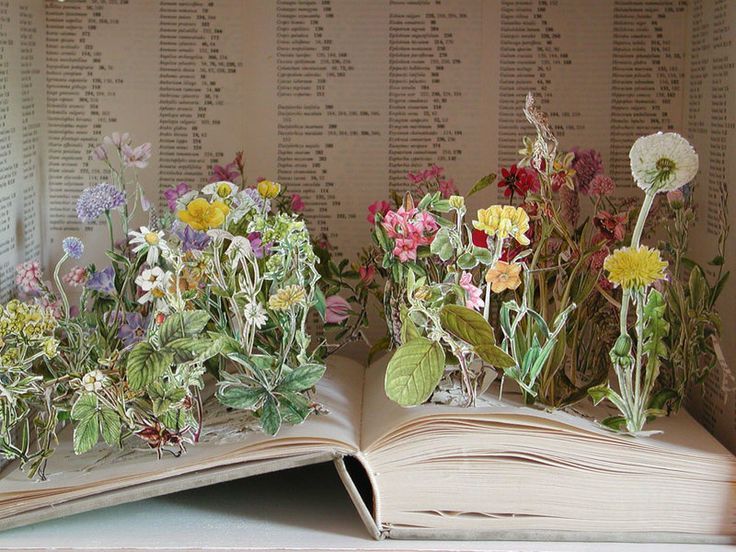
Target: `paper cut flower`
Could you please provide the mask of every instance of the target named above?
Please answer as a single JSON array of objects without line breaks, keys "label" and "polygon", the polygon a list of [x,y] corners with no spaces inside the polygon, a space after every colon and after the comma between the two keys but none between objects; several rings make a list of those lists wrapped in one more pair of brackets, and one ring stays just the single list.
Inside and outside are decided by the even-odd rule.
[{"label": "paper cut flower", "polygon": [[206,231],[221,226],[224,222],[226,217],[230,211],[229,207],[222,201],[215,201],[211,203],[203,198],[197,198],[190,202],[185,209],[177,213],[178,219],[187,224],[195,230],[202,231]]},{"label": "paper cut flower", "polygon": [[460,279],[459,284],[462,287],[466,294],[466,302],[465,306],[470,309],[481,310],[485,303],[482,297],[482,290],[473,284],[472,279],[472,274],[468,272],[463,272]]},{"label": "paper cut flower", "polygon": [[272,181],[266,180],[261,180],[257,185],[257,190],[261,197],[265,199],[272,199],[279,195],[281,188],[280,184]]},{"label": "paper cut flower", "polygon": [[348,318],[352,310],[349,303],[342,297],[338,295],[332,295],[326,299],[325,320],[327,323],[334,324],[340,324]]},{"label": "paper cut flower", "polygon": [[159,257],[161,253],[167,254],[170,250],[168,244],[164,239],[165,233],[161,231],[156,232],[144,226],[140,228],[140,231],[130,231],[129,235],[131,238],[129,244],[136,247],[132,248],[134,253],[139,253],[143,251],[147,251],[146,263],[150,266],[155,265],[158,261]]},{"label": "paper cut flower", "polygon": [[604,262],[604,267],[608,272],[608,279],[616,286],[621,286],[625,289],[639,290],[651,285],[658,280],[665,278],[664,270],[668,265],[667,261],[662,260],[659,251],[645,246],[640,246],[639,248],[627,247],[615,250]]},{"label": "paper cut flower", "polygon": [[206,185],[202,190],[203,194],[222,200],[232,197],[237,193],[238,187],[231,182],[224,180],[220,180]]},{"label": "paper cut flower", "polygon": [[306,299],[306,293],[304,288],[298,285],[290,285],[279,290],[269,298],[269,307],[274,310],[280,310],[284,311],[290,309],[291,307],[301,303]]},{"label": "paper cut flower", "polygon": [[500,293],[506,290],[516,290],[521,284],[521,280],[520,276],[522,268],[521,264],[511,264],[504,261],[498,261],[494,266],[487,271],[485,278],[487,283],[491,286],[491,290],[495,293]]},{"label": "paper cut flower", "polygon": [[629,153],[632,175],[638,187],[646,191],[651,189],[655,192],[665,192],[675,190],[690,182],[695,176],[698,170],[699,162],[698,155],[688,141],[676,133],[659,133],[637,139]]},{"label": "paper cut flower", "polygon": [[79,197],[76,208],[78,217],[83,223],[89,224],[95,222],[100,216],[113,210],[122,207],[126,202],[125,194],[112,184],[105,183],[101,183],[94,186],[86,188]]},{"label": "paper cut flower", "polygon": [[472,221],[475,228],[484,232],[489,236],[494,236],[498,239],[504,239],[508,237],[513,237],[516,241],[522,245],[527,245],[531,242],[525,234],[529,229],[529,217],[525,210],[519,207],[494,205],[486,209],[479,209],[477,215],[478,220]]}]

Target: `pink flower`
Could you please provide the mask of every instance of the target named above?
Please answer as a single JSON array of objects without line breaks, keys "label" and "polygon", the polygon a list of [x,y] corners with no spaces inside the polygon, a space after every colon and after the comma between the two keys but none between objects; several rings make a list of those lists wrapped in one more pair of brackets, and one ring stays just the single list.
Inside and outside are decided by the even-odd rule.
[{"label": "pink flower", "polygon": [[367,285],[371,283],[374,279],[376,270],[373,265],[362,265],[359,269],[359,275],[362,282]]},{"label": "pink flower", "polygon": [[615,183],[609,176],[602,174],[597,174],[590,182],[590,194],[593,196],[607,196],[612,194],[615,190]]},{"label": "pink flower", "polygon": [[105,161],[108,159],[107,155],[107,151],[103,145],[99,145],[93,150],[91,155],[92,159],[99,161]]},{"label": "pink flower", "polygon": [[428,212],[424,211],[420,212],[416,207],[406,211],[403,206],[396,211],[390,211],[386,213],[382,226],[386,231],[388,237],[395,240],[393,254],[403,262],[417,259],[417,247],[425,245],[430,245],[434,238],[435,234],[439,228],[433,216]]},{"label": "pink flower", "polygon": [[460,279],[460,285],[466,293],[466,307],[471,309],[480,310],[484,307],[484,301],[482,298],[482,291],[472,283],[472,274],[468,272],[463,272]]},{"label": "pink flower", "polygon": [[351,308],[349,303],[345,299],[338,295],[332,295],[326,299],[325,321],[330,324],[341,324],[348,318],[351,312]]},{"label": "pink flower", "polygon": [[425,171],[426,178],[434,178],[439,179],[444,173],[444,168],[433,164],[430,168]]},{"label": "pink flower", "polygon": [[293,194],[291,200],[291,208],[293,212],[298,213],[302,212],[304,210],[305,206],[304,202],[299,194]]},{"label": "pink flower", "polygon": [[52,312],[53,318],[60,319],[63,317],[63,306],[61,300],[52,300],[48,295],[44,295],[36,298],[35,302],[42,308]]},{"label": "pink flower", "polygon": [[128,167],[133,167],[141,169],[146,168],[151,157],[152,153],[152,145],[149,143],[145,143],[133,148],[127,144],[122,144],[121,151],[124,163]]},{"label": "pink flower", "polygon": [[381,215],[385,215],[390,210],[391,206],[387,201],[382,200],[372,203],[368,208],[369,213],[366,218],[371,225],[375,225],[375,216],[380,213]]},{"label": "pink flower", "polygon": [[396,238],[394,248],[392,252],[394,256],[398,257],[401,262],[414,261],[417,259],[417,244],[413,239],[405,238]]},{"label": "pink flower", "polygon": [[578,191],[583,194],[588,194],[591,188],[592,179],[603,171],[603,163],[600,153],[593,149],[585,149],[573,148],[572,151],[575,156],[572,163],[572,168],[576,171],[575,176]]},{"label": "pink flower", "polygon": [[40,290],[41,284],[41,271],[39,261],[28,261],[21,264],[16,267],[16,284],[21,291],[25,293],[32,293]]},{"label": "pink flower", "polygon": [[454,183],[452,179],[447,180],[441,180],[439,183],[439,190],[443,198],[447,199],[448,198],[453,195],[458,195],[458,190]]},{"label": "pink flower", "polygon": [[219,165],[214,165],[212,169],[212,174],[209,180],[210,183],[222,181],[235,182],[240,175],[237,164],[236,162],[232,162],[223,166]]},{"label": "pink flower", "polygon": [[192,190],[186,182],[180,182],[177,186],[167,189],[163,191],[163,195],[167,202],[168,206],[171,211],[177,211],[177,200]]},{"label": "pink flower", "polygon": [[666,197],[668,202],[671,207],[676,209],[678,208],[682,208],[684,204],[684,196],[683,192],[679,189],[667,192]]},{"label": "pink flower", "polygon": [[599,211],[593,218],[594,226],[598,229],[598,233],[593,238],[593,242],[598,243],[604,241],[608,243],[613,243],[622,241],[625,236],[627,218],[627,214],[620,215],[616,214],[612,214],[606,211]]},{"label": "pink flower", "polygon": [[74,287],[79,287],[85,285],[87,280],[87,272],[86,268],[80,266],[76,266],[70,270],[67,274],[63,276],[63,282]]}]

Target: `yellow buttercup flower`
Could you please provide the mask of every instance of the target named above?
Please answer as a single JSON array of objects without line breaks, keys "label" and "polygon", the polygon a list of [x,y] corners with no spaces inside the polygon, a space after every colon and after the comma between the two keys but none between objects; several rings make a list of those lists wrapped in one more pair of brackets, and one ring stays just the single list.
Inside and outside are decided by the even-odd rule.
[{"label": "yellow buttercup flower", "polygon": [[281,186],[277,183],[272,181],[266,180],[261,180],[257,185],[257,190],[260,195],[265,199],[270,199],[275,198],[279,194],[281,190]]},{"label": "yellow buttercup flower", "polygon": [[490,236],[494,236],[498,239],[504,239],[508,237],[514,237],[519,244],[523,245],[527,245],[531,242],[525,234],[529,229],[529,218],[527,213],[521,208],[508,205],[504,206],[498,205],[494,205],[486,209],[479,209],[477,216],[478,220],[472,222],[475,228],[484,232]]},{"label": "yellow buttercup flower", "polygon": [[494,293],[500,293],[506,290],[516,290],[521,284],[521,280],[520,275],[522,267],[520,264],[510,264],[504,261],[498,261],[494,266],[487,271],[485,278]]},{"label": "yellow buttercup flower", "polygon": [[293,306],[304,301],[306,297],[306,292],[303,287],[296,285],[290,285],[279,290],[269,298],[269,307],[274,310],[287,310]]},{"label": "yellow buttercup flower", "polygon": [[639,248],[627,247],[618,249],[606,258],[603,266],[608,272],[608,279],[616,286],[621,286],[625,289],[642,289],[665,277],[664,270],[669,264],[661,259],[659,250],[641,246]]},{"label": "yellow buttercup flower", "polygon": [[221,226],[224,222],[226,217],[230,211],[229,207],[222,201],[216,201],[209,203],[205,198],[197,198],[190,202],[185,209],[177,213],[178,219],[189,225],[192,229],[200,231],[206,231]]}]

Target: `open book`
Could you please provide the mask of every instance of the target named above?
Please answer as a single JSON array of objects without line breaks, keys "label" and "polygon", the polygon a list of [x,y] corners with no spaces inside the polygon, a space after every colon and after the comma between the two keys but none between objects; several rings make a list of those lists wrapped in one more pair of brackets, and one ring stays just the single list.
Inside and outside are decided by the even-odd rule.
[{"label": "open book", "polygon": [[123,451],[100,447],[88,455],[74,456],[68,434],[48,465],[48,481],[28,481],[19,470],[5,469],[0,480],[0,529],[261,473],[333,460],[370,533],[377,538],[534,539],[698,542],[729,542],[736,537],[736,459],[686,413],[655,421],[653,428],[664,433],[639,439],[614,434],[598,427],[594,420],[608,414],[602,410],[583,412],[548,412],[519,405],[512,394],[499,399],[496,392],[482,396],[476,409],[427,404],[413,409],[403,409],[390,402],[383,392],[384,360],[367,369],[345,357],[335,357],[317,391],[317,398],[330,412],[281,432],[275,439],[253,431],[243,412],[230,412],[213,401],[208,404],[207,425],[200,442],[179,458],[168,456],[159,461],[151,451],[128,444]]}]

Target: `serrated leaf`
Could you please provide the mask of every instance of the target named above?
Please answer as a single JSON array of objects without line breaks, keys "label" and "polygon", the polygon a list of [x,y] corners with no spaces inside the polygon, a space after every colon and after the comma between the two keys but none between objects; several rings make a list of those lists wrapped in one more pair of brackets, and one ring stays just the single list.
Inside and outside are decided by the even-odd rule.
[{"label": "serrated leaf", "polygon": [[166,348],[174,353],[174,361],[177,363],[183,363],[197,361],[201,362],[217,355],[222,349],[221,341],[219,339],[215,341],[206,338],[204,339],[200,338],[182,337],[169,342]]},{"label": "serrated leaf", "polygon": [[494,367],[503,369],[515,367],[516,365],[514,358],[497,346],[492,344],[488,344],[477,347],[474,347],[474,352],[487,363]]},{"label": "serrated leaf", "polygon": [[496,176],[495,172],[485,176],[476,182],[472,187],[468,193],[467,198],[491,185],[496,180]]},{"label": "serrated leaf", "polygon": [[442,328],[476,348],[488,345],[495,345],[495,335],[492,328],[482,315],[471,309],[458,305],[445,305],[440,312],[440,321]]},{"label": "serrated leaf", "polygon": [[83,419],[75,426],[73,436],[73,443],[75,454],[82,454],[92,449],[97,442],[99,437],[99,421],[97,415],[93,415]]},{"label": "serrated leaf", "polygon": [[118,445],[120,441],[122,425],[119,415],[113,410],[109,408],[102,408],[99,412],[99,420],[102,436],[105,442],[109,445]]},{"label": "serrated leaf", "polygon": [[279,392],[289,392],[302,391],[311,388],[321,379],[325,372],[326,366],[319,364],[305,364],[295,369],[284,377],[282,381],[277,388]]},{"label": "serrated leaf", "polygon": [[207,311],[201,310],[174,313],[167,318],[160,328],[159,339],[161,347],[165,347],[173,340],[185,337],[196,337],[203,331],[210,319],[210,315]]},{"label": "serrated leaf", "polygon": [[387,367],[385,378],[385,389],[388,397],[402,406],[414,406],[422,403],[427,400],[438,384],[443,374],[445,365],[445,358],[444,351],[439,343],[423,338],[417,338],[406,343],[397,349]]},{"label": "serrated leaf", "polygon": [[82,394],[72,407],[71,416],[73,420],[83,420],[96,415],[98,406],[98,399],[96,395],[92,394]]},{"label": "serrated leaf", "polygon": [[174,431],[180,431],[187,426],[187,413],[184,409],[178,408],[173,408],[165,412],[159,417],[159,421],[167,428]]},{"label": "serrated leaf", "polygon": [[224,405],[232,408],[244,410],[255,410],[259,408],[266,394],[266,390],[261,387],[247,387],[243,385],[229,385],[219,388],[217,396],[219,401]]},{"label": "serrated leaf", "polygon": [[260,419],[262,428],[265,433],[272,436],[277,434],[280,428],[282,420],[277,401],[273,396],[269,396],[264,403]]},{"label": "serrated leaf", "polygon": [[152,345],[146,342],[141,342],[135,346],[133,350],[129,353],[126,370],[126,378],[131,389],[136,390],[142,389],[162,375],[165,370],[172,364],[174,356],[173,352],[165,350],[155,350]]}]

